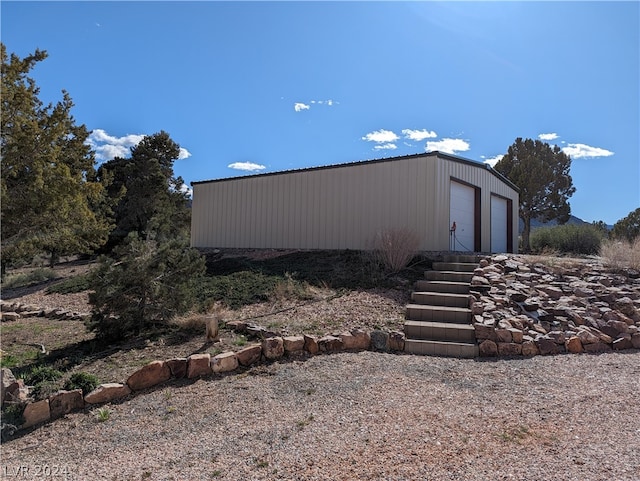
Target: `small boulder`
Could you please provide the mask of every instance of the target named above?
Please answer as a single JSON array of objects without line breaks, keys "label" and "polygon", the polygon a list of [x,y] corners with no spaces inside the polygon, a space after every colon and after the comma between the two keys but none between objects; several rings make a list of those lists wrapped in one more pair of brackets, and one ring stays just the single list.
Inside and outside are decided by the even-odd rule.
[{"label": "small boulder", "polygon": [[132,374],[127,380],[127,385],[134,391],[146,389],[161,383],[165,382],[171,378],[171,371],[164,361],[153,361]]},{"label": "small boulder", "polygon": [[493,357],[497,356],[498,352],[498,348],[496,343],[491,340],[487,339],[480,343],[479,348],[479,355],[482,357]]},{"label": "small boulder", "polygon": [[201,353],[199,354],[193,354],[187,358],[187,378],[194,378],[211,374],[210,359],[210,353]]},{"label": "small boulder", "polygon": [[6,399],[14,399],[18,390],[19,390],[19,385],[15,377],[12,372],[9,368],[3,367],[0,371],[0,404],[3,404]]},{"label": "small boulder", "polygon": [[536,289],[546,294],[550,298],[554,300],[558,300],[562,297],[563,293],[562,289],[556,286],[546,285],[547,284],[535,285]]},{"label": "small boulder", "polygon": [[494,327],[479,323],[474,323],[475,335],[478,340],[488,339],[494,341],[499,340]]},{"label": "small boulder", "polygon": [[254,344],[246,347],[235,353],[240,365],[245,366],[249,366],[256,363],[260,360],[262,353],[262,346],[258,344]]},{"label": "small boulder", "polygon": [[511,328],[507,329],[511,334],[512,341],[515,343],[520,344],[523,342],[523,331],[520,329],[514,328]]},{"label": "small boulder", "polygon": [[385,331],[381,330],[374,330],[370,333],[371,339],[371,346],[373,350],[387,352],[390,346],[389,343],[389,333]]},{"label": "small boulder", "polygon": [[305,341],[304,346],[304,350],[308,352],[313,355],[317,354],[319,351],[318,340],[316,336],[308,335],[306,334],[303,336]]},{"label": "small boulder", "polygon": [[4,321],[14,321],[18,320],[21,316],[19,313],[15,312],[2,312],[0,316],[3,322]]},{"label": "small boulder", "polygon": [[69,391],[61,390],[49,397],[50,416],[52,419],[56,419],[75,410],[79,410],[84,408],[84,400],[81,388]]},{"label": "small boulder", "polygon": [[541,336],[535,341],[537,346],[539,350],[541,355],[551,355],[558,354],[562,351],[559,346],[554,339],[545,336]]},{"label": "small boulder", "polygon": [[637,333],[632,334],[631,340],[632,344],[632,347],[635,349],[640,349],[640,332],[635,332]]},{"label": "small boulder", "polygon": [[598,342],[590,344],[584,345],[585,352],[594,353],[610,352],[612,349],[609,345],[601,341],[598,341]]},{"label": "small boulder", "polygon": [[276,360],[281,358],[284,354],[284,342],[282,337],[273,337],[262,340],[262,351],[264,355],[267,360]]},{"label": "small boulder", "polygon": [[318,340],[318,345],[321,352],[325,352],[329,353],[343,351],[344,347],[342,340],[338,337],[330,335],[326,335]]},{"label": "small boulder", "polygon": [[108,402],[128,396],[131,392],[131,389],[126,384],[114,383],[106,383],[100,385],[94,390],[87,394],[84,398],[85,402],[91,404],[95,404]]},{"label": "small boulder", "polygon": [[304,341],[305,343],[304,336],[288,336],[283,338],[284,353],[291,355],[292,354],[296,354],[300,352],[304,349]]},{"label": "small boulder", "polygon": [[537,346],[533,340],[528,340],[524,339],[522,344],[521,351],[523,356],[535,356],[540,354],[540,352]]},{"label": "small boulder", "polygon": [[629,334],[622,334],[612,342],[612,348],[615,350],[622,350],[634,348],[631,340],[632,336]]},{"label": "small boulder", "polygon": [[518,356],[522,354],[522,345],[510,342],[509,343],[501,342],[497,344],[498,352],[499,356]]},{"label": "small boulder", "polygon": [[51,418],[50,411],[49,399],[45,399],[40,401],[29,403],[25,406],[23,417],[25,421],[21,428],[27,428],[49,420]]},{"label": "small boulder", "polygon": [[176,378],[182,378],[186,377],[187,373],[187,358],[175,358],[164,361],[169,368],[172,376]]},{"label": "small boulder", "polygon": [[210,362],[213,373],[220,373],[229,372],[233,371],[238,368],[238,360],[236,354],[233,352],[227,352],[216,355],[212,358]]},{"label": "small boulder", "polygon": [[369,349],[371,343],[371,339],[369,333],[363,330],[359,329],[354,329],[353,331],[341,333],[339,337],[342,341],[345,350],[365,350]]},{"label": "small boulder", "polygon": [[511,343],[512,341],[512,335],[509,329],[501,328],[495,330],[496,336],[497,334],[499,344],[507,343]]},{"label": "small boulder", "polygon": [[389,335],[389,347],[391,351],[404,351],[405,341],[405,333],[397,331],[392,331]]},{"label": "small boulder", "polygon": [[582,343],[579,337],[577,336],[573,336],[567,340],[565,344],[567,351],[574,354],[581,353],[584,351]]}]

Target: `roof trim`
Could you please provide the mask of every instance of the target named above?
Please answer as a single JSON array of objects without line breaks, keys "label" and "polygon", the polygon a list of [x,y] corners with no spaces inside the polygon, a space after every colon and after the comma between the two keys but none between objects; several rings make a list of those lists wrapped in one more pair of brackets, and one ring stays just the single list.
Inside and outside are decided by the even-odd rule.
[{"label": "roof trim", "polygon": [[424,157],[432,157],[441,158],[452,161],[462,163],[487,170],[517,192],[519,193],[520,189],[503,175],[494,169],[488,164],[450,154],[437,151],[378,159],[374,159],[337,164],[280,171],[237,176],[217,179],[198,181],[192,181],[189,185],[194,186],[199,184],[214,183],[264,177],[306,172],[364,165],[387,162],[391,162],[399,160]]}]

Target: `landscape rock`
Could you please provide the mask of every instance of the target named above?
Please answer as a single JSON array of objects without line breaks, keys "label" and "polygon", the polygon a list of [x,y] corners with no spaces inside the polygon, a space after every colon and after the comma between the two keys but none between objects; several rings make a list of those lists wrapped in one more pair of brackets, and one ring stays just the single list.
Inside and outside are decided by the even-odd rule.
[{"label": "landscape rock", "polygon": [[25,421],[21,427],[26,428],[36,425],[49,420],[50,418],[50,410],[49,399],[45,399],[40,401],[29,403],[25,406],[23,417]]},{"label": "landscape rock", "polygon": [[538,347],[533,340],[528,340],[524,339],[521,348],[522,355],[525,356],[535,356],[540,354],[540,349],[539,351]]},{"label": "landscape rock", "polygon": [[598,342],[590,344],[584,345],[584,348],[585,352],[592,353],[597,353],[608,352],[612,350],[612,348],[607,344],[601,341],[598,341]]},{"label": "landscape rock", "polygon": [[273,337],[262,340],[262,350],[263,354],[267,360],[276,360],[281,358],[284,354],[284,342],[282,337]]},{"label": "landscape rock", "polygon": [[321,352],[325,352],[329,353],[334,352],[338,352],[343,350],[343,344],[342,340],[338,337],[330,335],[322,336],[318,341],[318,345]]},{"label": "landscape rock", "polygon": [[488,339],[494,341],[494,342],[498,340],[498,336],[497,336],[495,328],[487,325],[478,323],[474,323],[475,334],[477,339],[480,340]]},{"label": "landscape rock", "polygon": [[210,353],[201,353],[199,354],[193,354],[187,358],[187,376],[189,379],[209,375],[212,371],[210,365]]},{"label": "landscape rock", "polygon": [[56,419],[76,410],[84,409],[84,401],[82,389],[76,389],[69,391],[61,390],[49,397],[49,401],[50,415],[51,419]]},{"label": "landscape rock", "polygon": [[631,338],[632,346],[635,349],[640,349],[640,333],[634,333]]},{"label": "landscape rock", "polygon": [[245,366],[249,366],[256,363],[260,360],[262,353],[262,346],[258,344],[248,346],[236,352],[236,356],[240,365]]},{"label": "landscape rock", "polygon": [[374,330],[370,333],[371,339],[371,346],[373,350],[386,352],[389,351],[390,346],[389,343],[389,333],[385,331],[381,330]]},{"label": "landscape rock", "polygon": [[575,336],[570,337],[566,342],[566,348],[568,352],[576,354],[578,353],[582,353],[584,351],[582,343],[579,337]]},{"label": "landscape rock", "polygon": [[131,393],[131,389],[126,384],[114,383],[106,383],[100,385],[94,390],[84,396],[85,403],[94,404],[110,402],[114,400],[123,398],[127,396]]},{"label": "landscape rock", "polygon": [[300,335],[301,336],[288,336],[283,338],[284,353],[289,354],[294,354],[299,353],[304,350],[304,345],[305,343],[304,336]]},{"label": "landscape rock", "polygon": [[577,332],[577,336],[580,340],[583,345],[591,344],[599,342],[601,340],[596,335],[589,330],[587,329],[581,329]]},{"label": "landscape rock", "polygon": [[405,333],[397,331],[393,331],[389,333],[389,349],[392,351],[404,351],[405,341]]},{"label": "landscape rock", "polygon": [[188,363],[187,358],[176,358],[165,361],[170,370],[172,376],[179,379],[187,376],[187,367]]},{"label": "landscape rock", "polygon": [[171,378],[171,371],[168,365],[163,361],[153,361],[130,375],[126,382],[127,385],[134,391],[146,389],[161,383],[165,382]]},{"label": "landscape rock", "polygon": [[523,342],[523,333],[522,329],[518,329],[518,328],[513,327],[507,329],[511,334],[512,341],[515,343],[520,344]]},{"label": "landscape rock", "polygon": [[355,329],[349,332],[341,333],[339,337],[342,341],[345,350],[368,350],[370,346],[371,342],[371,338],[368,332],[360,329]]},{"label": "landscape rock", "polygon": [[560,354],[561,350],[558,343],[554,339],[548,338],[550,337],[540,336],[535,342],[539,350],[541,355],[547,355]]},{"label": "landscape rock", "polygon": [[501,342],[497,344],[498,352],[499,356],[518,356],[522,354],[522,345],[510,342],[509,343]]},{"label": "landscape rock", "polygon": [[305,350],[306,351],[313,355],[317,354],[319,351],[318,340],[316,336],[308,335],[306,334],[303,336],[305,340],[304,348]]},{"label": "landscape rock", "polygon": [[213,357],[210,362],[213,373],[222,373],[229,372],[233,371],[238,368],[238,360],[236,354],[233,352],[226,352],[217,355]]},{"label": "landscape rock", "polygon": [[632,343],[630,334],[622,334],[617,338],[613,340],[612,346],[613,350],[622,350],[634,348]]},{"label": "landscape rock", "polygon": [[19,319],[20,319],[21,315],[19,313],[15,312],[3,312],[0,314],[0,318],[4,321],[15,321]]},{"label": "landscape rock", "polygon": [[556,286],[542,284],[536,286],[536,289],[546,294],[550,298],[554,300],[558,300],[562,297],[563,293],[562,289]]},{"label": "landscape rock", "polygon": [[498,348],[496,343],[489,339],[487,339],[479,344],[479,355],[482,357],[494,357],[498,355]]},{"label": "landscape rock", "polygon": [[499,344],[507,343],[511,343],[512,341],[512,335],[509,329],[503,328],[499,328],[495,330],[495,332],[497,336]]},{"label": "landscape rock", "polygon": [[0,371],[0,404],[3,404],[7,398],[11,399],[15,397],[17,392],[19,389],[19,385],[15,377],[12,372],[9,368],[3,367]]}]

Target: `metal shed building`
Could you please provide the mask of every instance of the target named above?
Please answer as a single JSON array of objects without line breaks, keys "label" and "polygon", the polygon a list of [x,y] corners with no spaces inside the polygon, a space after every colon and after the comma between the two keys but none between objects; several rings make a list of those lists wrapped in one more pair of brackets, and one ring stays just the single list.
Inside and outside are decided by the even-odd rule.
[{"label": "metal shed building", "polygon": [[191,244],[195,247],[237,248],[328,249],[371,249],[377,236],[382,232],[394,229],[408,229],[419,235],[421,251],[515,252],[518,244],[518,189],[510,181],[486,164],[439,152],[432,152],[399,157],[215,180],[192,182],[193,191]]}]

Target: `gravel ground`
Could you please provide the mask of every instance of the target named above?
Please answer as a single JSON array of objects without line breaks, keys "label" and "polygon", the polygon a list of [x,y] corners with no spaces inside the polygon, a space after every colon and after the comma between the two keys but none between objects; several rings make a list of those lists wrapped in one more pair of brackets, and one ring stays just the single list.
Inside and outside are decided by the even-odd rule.
[{"label": "gravel ground", "polygon": [[338,480],[620,480],[640,480],[640,350],[596,355],[565,355],[512,360],[477,361],[365,352],[315,356],[309,360],[258,366],[243,373],[169,384],[109,406],[110,418],[102,423],[96,420],[96,409],[73,413],[2,445],[2,479],[43,479],[38,474],[49,472],[47,479],[100,480]]}]

